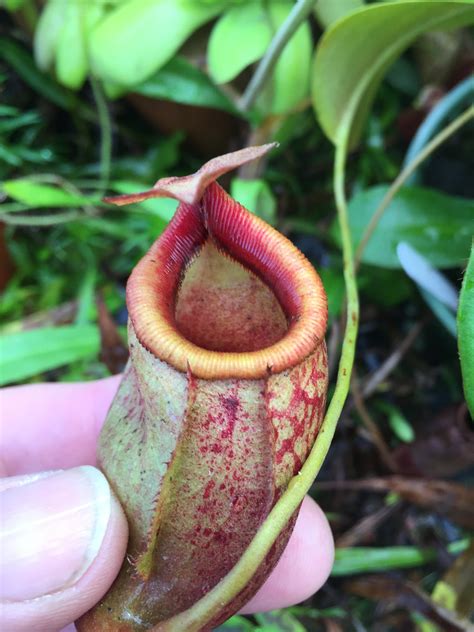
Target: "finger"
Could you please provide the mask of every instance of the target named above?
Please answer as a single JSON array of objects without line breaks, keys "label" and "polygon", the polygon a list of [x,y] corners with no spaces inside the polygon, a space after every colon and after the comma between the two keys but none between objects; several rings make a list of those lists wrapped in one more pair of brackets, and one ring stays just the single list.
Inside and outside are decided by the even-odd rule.
[{"label": "finger", "polygon": [[69,468],[84,464],[96,465],[96,442],[107,412],[120,380],[120,375],[111,378],[88,383],[66,384],[40,384],[6,388],[0,391],[0,451],[6,471],[10,476],[29,473],[37,471]]},{"label": "finger", "polygon": [[26,477],[7,479],[0,497],[2,505],[0,579],[0,629],[12,632],[56,632],[79,617],[100,600],[115,579],[124,558],[128,534],[127,524],[121,508],[115,499],[105,478],[97,469],[87,466],[64,471],[43,473]]},{"label": "finger", "polygon": [[287,546],[277,565],[266,582],[258,592],[240,612],[246,614],[286,607],[305,600],[317,591],[326,581],[330,573],[334,559],[334,543],[330,527],[324,514],[318,505],[310,497],[306,497],[302,504],[294,530]]}]

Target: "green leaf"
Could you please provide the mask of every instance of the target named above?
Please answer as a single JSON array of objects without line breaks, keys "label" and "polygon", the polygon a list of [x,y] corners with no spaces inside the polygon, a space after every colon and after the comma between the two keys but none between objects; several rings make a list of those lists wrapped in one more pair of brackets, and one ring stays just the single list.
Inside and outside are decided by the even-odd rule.
[{"label": "green leaf", "polygon": [[93,325],[69,325],[71,326],[41,328],[0,336],[0,385],[16,382],[35,376],[44,372],[84,358],[93,358],[99,352],[99,332],[97,327]]},{"label": "green leaf", "polygon": [[277,632],[306,632],[306,629],[303,625],[292,613],[287,610],[276,610],[268,612],[262,613],[254,615],[257,621],[263,628],[262,630],[270,632],[270,630]]},{"label": "green leaf", "polygon": [[402,441],[406,443],[409,443],[413,441],[415,437],[413,428],[406,418],[397,411],[394,410],[389,416],[389,420],[390,426],[395,435]]},{"label": "green leaf", "polygon": [[68,11],[68,7],[67,0],[49,0],[43,9],[34,34],[34,54],[37,65],[43,71],[49,70],[53,66],[56,55],[57,46],[61,31],[64,25]]},{"label": "green leaf", "polygon": [[[433,548],[426,548],[405,546],[379,548],[359,547],[336,548],[335,560],[331,576],[341,576],[369,572],[382,572],[388,570],[417,567],[436,559],[439,552]],[[450,543],[446,549],[453,555],[466,549],[469,545],[468,539]]]},{"label": "green leaf", "polygon": [[[215,25],[209,42],[208,53],[209,71],[213,79],[219,83],[229,81],[239,74],[244,68],[262,57],[276,32],[286,19],[293,7],[292,2],[278,0],[277,2],[253,2],[231,8]],[[258,101],[260,109],[266,113],[281,114],[294,108],[309,94],[309,82],[312,48],[312,40],[309,25],[305,22],[294,34],[283,50],[276,64],[266,88]]]},{"label": "green leaf", "polygon": [[211,82],[208,76],[189,62],[185,58],[177,56],[171,60],[153,75],[133,88],[134,92],[153,98],[169,100],[175,102],[218,109],[241,115],[229,98],[217,87]]},{"label": "green leaf", "polygon": [[6,181],[0,185],[0,189],[8,196],[33,208],[52,207],[75,207],[93,204],[101,203],[100,198],[75,194],[56,187],[35,182],[26,178]]},{"label": "green leaf", "polygon": [[105,8],[103,4],[86,4],[81,0],[69,0],[63,25],[59,32],[56,47],[56,72],[58,80],[63,85],[72,89],[79,89],[85,81],[89,70],[88,47],[88,34],[100,20],[103,15]]},{"label": "green leaf", "polygon": [[232,617],[227,621],[214,630],[214,632],[251,632],[256,629],[254,625],[247,619],[241,616],[237,615]]},{"label": "green leaf", "polygon": [[[41,120],[41,119],[38,113],[33,111],[29,111],[22,114],[19,113],[14,116],[8,116],[4,118],[0,118],[0,134],[5,134],[26,126],[38,124]],[[4,116],[4,113],[0,112],[0,117]]]},{"label": "green leaf", "polygon": [[[4,0],[4,5],[6,9],[13,12],[19,9],[25,4],[25,0]],[[2,5],[2,4],[1,0],[0,3],[0,9]]]},{"label": "green leaf", "polygon": [[314,10],[316,16],[323,28],[328,28],[330,25],[349,13],[364,6],[364,0],[318,0]]},{"label": "green leaf", "polygon": [[474,243],[473,243],[469,260],[464,276],[461,292],[457,317],[458,337],[458,344],[465,397],[472,417],[474,418]]},{"label": "green leaf", "polygon": [[67,87],[74,89],[79,89],[84,82],[87,76],[89,68],[85,37],[84,13],[85,5],[81,5],[79,0],[69,0],[66,13],[62,27],[59,32],[56,48],[56,74],[59,82]]},{"label": "green leaf", "polygon": [[474,18],[474,8],[471,0],[399,0],[395,2],[376,3],[361,9],[338,21],[325,32],[318,45],[314,62],[312,82],[312,99],[317,116],[326,135],[336,144],[344,143],[346,138],[352,146],[357,143],[379,84],[392,63],[421,34],[428,31],[458,27],[472,22]]},{"label": "green leaf", "polygon": [[220,13],[222,9],[226,5],[223,1],[211,4],[194,2],[187,0],[132,0],[116,8],[91,32],[90,49],[93,70],[101,79],[128,86],[133,86],[145,80],[165,64],[195,30]]},{"label": "green leaf", "polygon": [[[453,197],[430,189],[418,187],[405,187],[400,190],[383,215],[363,252],[362,261],[385,268],[399,268],[400,264],[396,250],[399,241],[405,241],[427,258],[435,267],[446,268],[462,264],[469,249],[474,228],[474,201]],[[354,244],[358,244],[376,209],[389,188],[383,184],[358,193],[352,199],[349,205],[349,222]],[[333,225],[333,232],[337,230]]]},{"label": "green leaf", "polygon": [[208,45],[208,66],[209,74],[216,83],[223,83],[228,82],[235,78],[242,70],[262,57],[270,42],[273,34],[272,24],[262,0],[232,7],[217,21],[212,31]]},{"label": "green leaf", "polygon": [[342,270],[335,266],[331,267],[317,269],[323,283],[327,295],[328,303],[328,310],[329,318],[331,322],[341,314],[345,293],[345,288]]},{"label": "green leaf", "polygon": [[231,197],[241,204],[248,210],[254,213],[273,226],[276,221],[276,213],[277,203],[272,191],[266,182],[261,179],[254,179],[250,180],[238,178],[234,178],[231,183]]},{"label": "green leaf", "polygon": [[363,296],[368,298],[372,302],[386,308],[390,308],[395,306],[406,300],[413,295],[413,287],[411,283],[404,273],[400,270],[390,269],[373,266],[363,265],[358,275],[358,285]]},{"label": "green leaf", "polygon": [[78,304],[77,313],[74,321],[76,325],[84,325],[96,319],[95,290],[97,281],[97,267],[94,265],[89,265],[84,272],[84,276],[78,295],[77,300]]},{"label": "green leaf", "polygon": [[411,424],[410,423],[398,408],[385,401],[376,402],[376,407],[386,413],[388,417],[390,428],[398,439],[406,443],[414,441],[415,437],[415,433]]},{"label": "green leaf", "polygon": [[22,163],[22,158],[16,154],[13,147],[13,151],[3,144],[0,144],[0,160],[5,163],[11,166],[16,167],[20,166]]}]

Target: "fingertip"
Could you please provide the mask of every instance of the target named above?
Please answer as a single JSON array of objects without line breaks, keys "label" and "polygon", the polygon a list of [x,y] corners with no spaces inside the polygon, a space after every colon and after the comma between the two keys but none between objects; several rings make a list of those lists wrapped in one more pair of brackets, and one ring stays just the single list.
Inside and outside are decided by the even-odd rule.
[{"label": "fingertip", "polygon": [[326,581],[330,573],[334,560],[334,541],[329,524],[322,510],[312,498],[306,497],[303,502],[293,532],[286,548],[277,565],[266,582],[252,599],[246,605],[241,611],[244,614],[286,607],[305,600],[315,593]]},{"label": "fingertip", "polygon": [[[103,474],[94,468],[87,466],[67,471],[46,473],[38,478],[26,476],[23,486],[17,483],[6,490],[10,495],[10,522],[18,527],[19,538],[17,543],[13,542],[11,558],[18,551],[19,563],[12,559],[1,572],[8,573],[13,565],[18,576],[16,583],[8,582],[1,610],[1,628],[13,632],[34,631],[38,632],[59,630],[83,614],[97,603],[106,592],[119,572],[125,553],[128,536],[127,522],[119,503],[113,495]],[[84,564],[88,563],[83,571],[75,574],[73,569]],[[100,525],[102,519],[99,514],[107,512],[103,529]],[[27,563],[22,565],[20,557],[28,553]],[[92,550],[94,554],[87,563],[87,556]],[[42,530],[35,527],[35,521],[40,526],[43,522]],[[7,538],[13,529],[6,529]]]}]

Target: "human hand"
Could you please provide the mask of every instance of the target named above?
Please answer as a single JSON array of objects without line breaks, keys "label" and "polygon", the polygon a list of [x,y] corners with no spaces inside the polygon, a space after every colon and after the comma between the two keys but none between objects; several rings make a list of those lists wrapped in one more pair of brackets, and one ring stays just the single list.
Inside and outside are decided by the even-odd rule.
[{"label": "human hand", "polygon": [[[125,554],[128,531],[125,517],[105,478],[95,466],[96,440],[120,380],[119,376],[95,382],[74,384],[42,384],[8,388],[0,392],[0,476],[0,501],[2,509],[0,552],[0,629],[12,632],[54,632],[65,627],[97,603],[109,588],[118,572]],[[277,566],[261,589],[241,612],[248,613],[282,607],[304,600],[321,587],[330,572],[334,553],[333,539],[326,518],[314,501],[306,497],[289,543]]]}]

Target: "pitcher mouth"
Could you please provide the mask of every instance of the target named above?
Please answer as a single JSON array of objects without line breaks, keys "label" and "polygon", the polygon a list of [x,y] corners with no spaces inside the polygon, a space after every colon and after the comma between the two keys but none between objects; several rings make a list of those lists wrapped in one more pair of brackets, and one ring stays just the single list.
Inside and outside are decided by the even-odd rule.
[{"label": "pitcher mouth", "polygon": [[[168,227],[134,269],[127,284],[127,303],[132,324],[139,342],[155,356],[183,372],[189,371],[197,377],[205,379],[247,378],[255,379],[293,367],[314,351],[324,338],[327,322],[327,300],[321,280],[311,264],[289,240],[237,203],[215,182],[208,186],[199,204],[182,203]],[[205,266],[226,289],[212,292],[206,285],[206,275],[199,281],[199,266]],[[232,281],[221,279],[227,260]],[[248,272],[239,276],[239,265]],[[243,288],[241,292],[232,291],[233,287]],[[239,264],[233,270],[231,261]],[[219,293],[225,298],[219,304]]]}]

